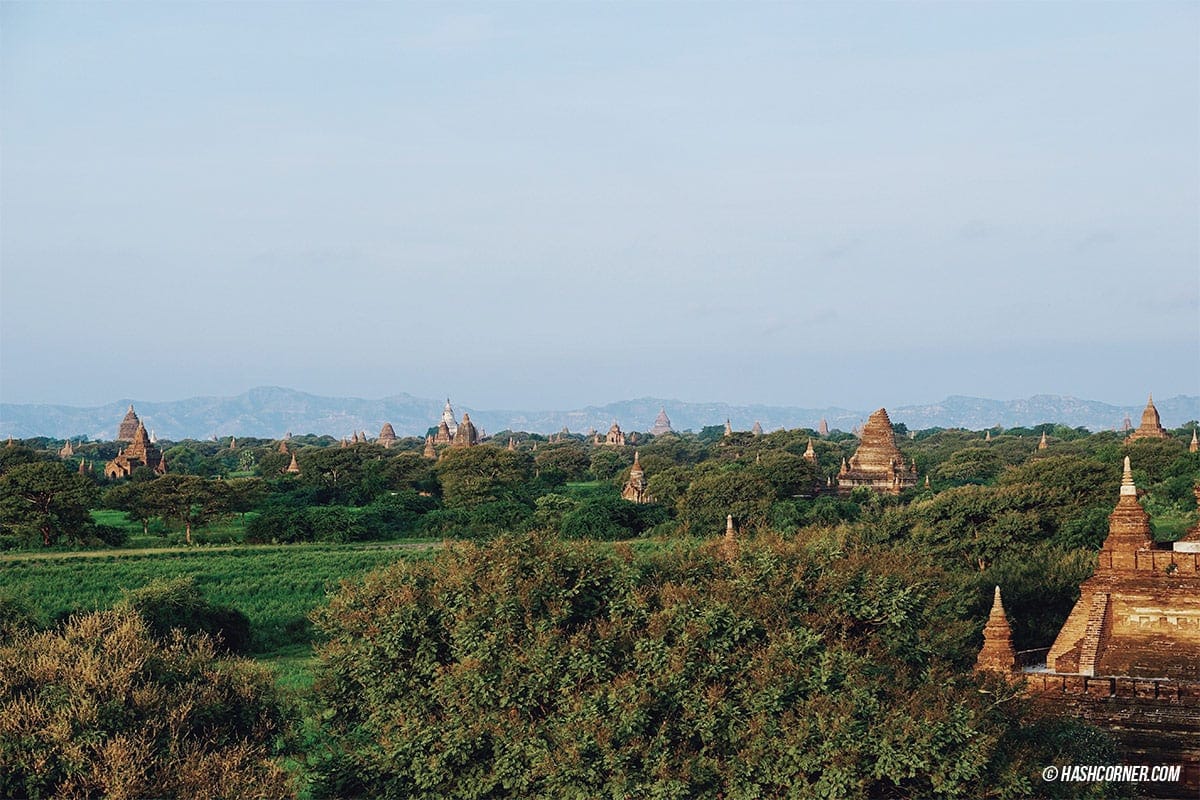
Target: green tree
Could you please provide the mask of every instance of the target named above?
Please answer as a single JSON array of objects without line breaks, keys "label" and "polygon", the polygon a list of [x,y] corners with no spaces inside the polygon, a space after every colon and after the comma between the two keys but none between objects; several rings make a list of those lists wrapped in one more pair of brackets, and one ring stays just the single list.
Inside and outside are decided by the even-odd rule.
[{"label": "green tree", "polygon": [[448,449],[435,467],[442,489],[443,499],[448,507],[467,507],[500,500],[526,500],[528,486],[532,476],[533,461],[527,453],[510,451],[491,446]]},{"label": "green tree", "polygon": [[91,479],[70,471],[59,461],[17,463],[0,476],[0,530],[5,531],[5,536],[27,540],[38,535],[43,546],[49,546],[62,537],[79,543],[84,540],[93,527],[87,511],[98,503],[99,493]]},{"label": "green tree", "polygon": [[192,526],[200,526],[218,514],[226,512],[228,508],[228,499],[222,482],[205,479],[198,476],[167,474],[145,484],[145,503],[158,517],[178,522],[184,527],[186,544],[192,544]]},{"label": "green tree", "polygon": [[172,579],[156,578],[142,588],[128,592],[119,607],[134,609],[145,620],[150,630],[160,641],[170,642],[176,629],[187,635],[201,633],[211,636],[217,644],[225,650],[238,653],[248,651],[250,644],[250,622],[245,614],[232,607],[212,605],[205,597],[193,577],[180,577]]},{"label": "green tree", "polygon": [[776,490],[761,476],[747,469],[727,468],[719,471],[712,471],[699,475],[694,479],[678,502],[678,517],[685,531],[693,535],[715,535],[724,530],[727,515],[731,514],[739,527],[766,525]]},{"label": "green tree", "polygon": [[148,534],[150,520],[158,516],[158,511],[148,502],[147,481],[122,481],[110,487],[103,495],[103,505],[107,508],[123,511],[134,521],[141,523],[144,535]]}]

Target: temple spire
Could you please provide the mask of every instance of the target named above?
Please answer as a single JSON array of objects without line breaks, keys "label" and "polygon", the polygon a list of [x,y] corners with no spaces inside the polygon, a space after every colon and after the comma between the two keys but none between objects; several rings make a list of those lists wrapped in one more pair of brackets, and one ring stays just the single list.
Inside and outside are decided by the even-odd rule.
[{"label": "temple spire", "polygon": [[1123,469],[1123,475],[1120,490],[1120,496],[1130,495],[1136,497],[1137,493],[1132,474],[1130,457],[1125,455]]},{"label": "temple spire", "polygon": [[1200,451],[1200,440],[1198,440],[1196,428],[1194,426],[1193,431],[1193,435],[1191,441],[1189,445],[1189,452],[1194,453]]},{"label": "temple spire", "polygon": [[726,561],[732,561],[737,557],[738,551],[738,545],[735,534],[735,531],[732,514],[727,514],[726,527],[724,535],[724,539],[721,545],[721,552]]},{"label": "temple spire", "polygon": [[1043,431],[1038,445],[1038,450],[1044,450],[1048,448],[1048,443],[1047,436],[1045,431]]},{"label": "temple spire", "polygon": [[993,604],[983,631],[984,641],[975,666],[975,671],[986,671],[1006,673],[1015,671],[1017,667],[1016,653],[1013,647],[1011,629],[1006,616],[1002,601],[1000,587],[996,585],[994,593]]}]

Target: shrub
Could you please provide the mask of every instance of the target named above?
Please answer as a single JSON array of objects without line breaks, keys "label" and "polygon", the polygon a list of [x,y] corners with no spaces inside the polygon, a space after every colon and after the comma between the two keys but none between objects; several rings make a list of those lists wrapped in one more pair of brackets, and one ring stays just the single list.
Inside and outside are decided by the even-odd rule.
[{"label": "shrub", "polygon": [[271,748],[283,731],[285,720],[269,670],[246,661],[218,661],[210,638],[173,635],[169,641],[158,641],[140,615],[124,609],[72,618],[61,631],[20,634],[0,647],[0,796],[33,798],[70,797],[221,799],[294,796],[285,774],[270,758]]},{"label": "shrub", "polygon": [[172,579],[157,578],[144,587],[127,593],[123,605],[142,616],[151,632],[163,641],[170,640],[177,629],[185,634],[206,634],[212,636],[219,646],[230,652],[245,652],[250,646],[250,625],[248,617],[237,609],[209,604],[194,580],[188,576]]}]

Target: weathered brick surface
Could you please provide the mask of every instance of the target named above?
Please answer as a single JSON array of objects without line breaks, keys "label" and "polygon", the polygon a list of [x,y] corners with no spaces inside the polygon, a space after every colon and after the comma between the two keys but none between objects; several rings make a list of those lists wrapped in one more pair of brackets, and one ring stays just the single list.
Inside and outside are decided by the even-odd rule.
[{"label": "weathered brick surface", "polygon": [[848,463],[844,464],[838,476],[838,489],[840,494],[848,494],[856,487],[865,486],[873,490],[898,495],[902,490],[916,486],[917,480],[915,465],[907,462],[896,446],[892,424],[885,409],[880,408],[870,416],[861,434],[861,444]]}]

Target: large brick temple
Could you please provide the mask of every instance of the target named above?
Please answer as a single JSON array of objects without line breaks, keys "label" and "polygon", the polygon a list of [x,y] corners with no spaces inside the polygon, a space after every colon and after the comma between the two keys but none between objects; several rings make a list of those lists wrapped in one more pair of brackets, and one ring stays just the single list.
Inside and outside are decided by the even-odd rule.
[{"label": "large brick temple", "polygon": [[1200,797],[1200,523],[1177,542],[1160,544],[1153,541],[1149,517],[1139,502],[1127,457],[1118,502],[1109,519],[1109,532],[1101,548],[1095,573],[1080,586],[1080,597],[1046,655],[1045,665],[1016,666],[998,589],[977,669],[1015,673],[1025,680],[1026,691],[1060,713],[1077,715],[1111,731],[1116,737],[1126,764],[1183,765],[1183,782],[1145,787],[1159,797]]},{"label": "large brick temple", "polygon": [[881,408],[871,414],[861,433],[861,444],[847,464],[844,460],[837,478],[839,494],[847,495],[855,488],[862,486],[884,493],[899,494],[902,490],[914,487],[917,482],[916,463],[909,464],[896,446],[893,427],[885,408]]}]

